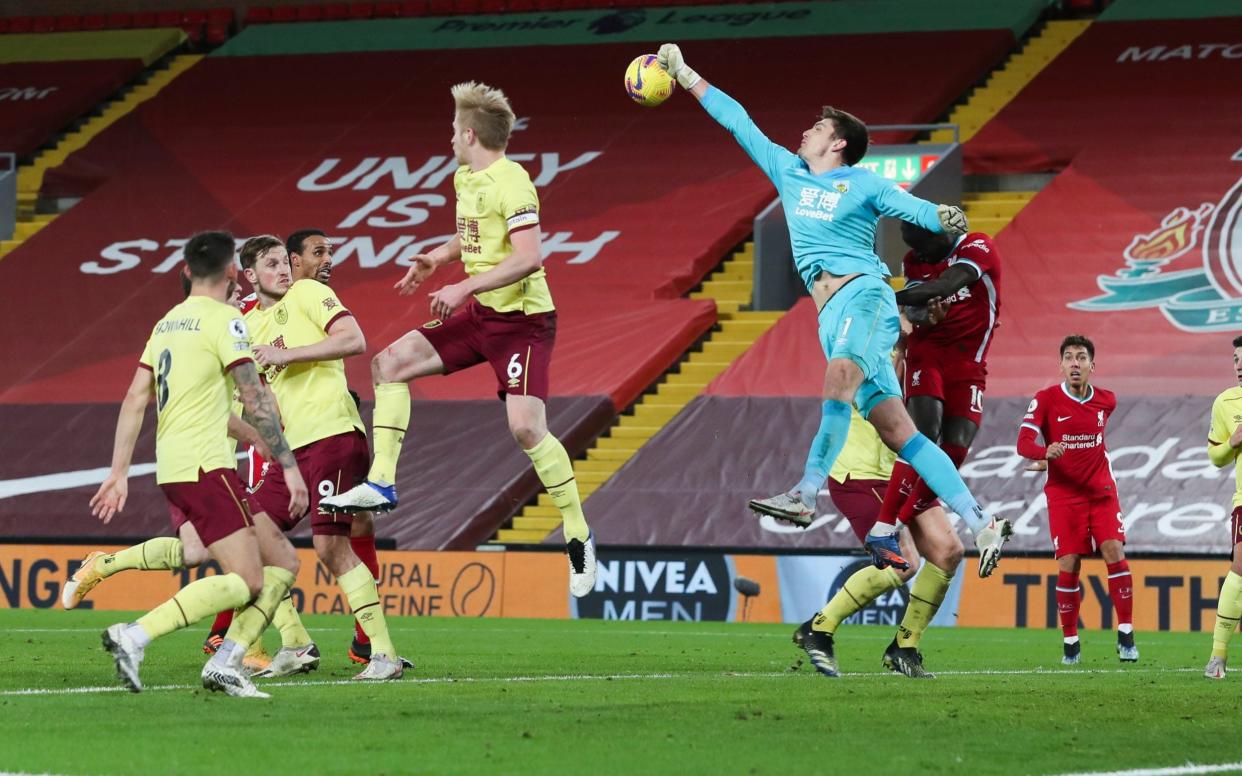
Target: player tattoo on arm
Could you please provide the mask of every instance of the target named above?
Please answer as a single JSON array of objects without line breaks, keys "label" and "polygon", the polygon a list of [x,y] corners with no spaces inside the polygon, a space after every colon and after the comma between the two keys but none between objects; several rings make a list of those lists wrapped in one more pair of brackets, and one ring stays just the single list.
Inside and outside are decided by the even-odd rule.
[{"label": "player tattoo on arm", "polygon": [[270,450],[274,458],[285,468],[296,467],[296,460],[281,430],[279,413],[269,391],[265,389],[260,380],[256,366],[253,362],[245,362],[233,368],[232,374],[244,408],[243,419],[253,426]]},{"label": "player tattoo on arm", "polygon": [[901,307],[902,314],[913,324],[918,325],[924,325],[929,323],[929,311],[927,307],[906,306]]}]

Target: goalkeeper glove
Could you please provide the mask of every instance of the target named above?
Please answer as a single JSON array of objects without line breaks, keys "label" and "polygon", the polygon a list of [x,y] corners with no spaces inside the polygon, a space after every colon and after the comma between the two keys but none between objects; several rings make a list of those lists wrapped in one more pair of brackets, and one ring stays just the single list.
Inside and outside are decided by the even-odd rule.
[{"label": "goalkeeper glove", "polygon": [[960,207],[941,204],[937,206],[937,213],[940,225],[945,233],[956,234],[961,234],[967,232],[968,226],[966,217],[963,211]]},{"label": "goalkeeper glove", "polygon": [[689,90],[701,80],[699,75],[685,63],[683,56],[677,44],[666,43],[660,46],[657,55],[657,64],[667,71],[669,75],[675,79],[682,88]]}]

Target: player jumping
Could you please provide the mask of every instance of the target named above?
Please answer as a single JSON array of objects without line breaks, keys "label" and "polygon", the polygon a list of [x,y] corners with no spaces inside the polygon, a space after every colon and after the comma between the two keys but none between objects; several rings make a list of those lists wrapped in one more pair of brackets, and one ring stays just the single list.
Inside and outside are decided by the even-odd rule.
[{"label": "player jumping", "polygon": [[1242,335],[1232,340],[1234,373],[1238,384],[1222,392],[1213,402],[1208,444],[1208,457],[1218,468],[1234,464],[1236,487],[1232,503],[1233,509],[1230,526],[1230,538],[1232,553],[1230,569],[1220,588],[1211,656],[1204,672],[1206,678],[1225,679],[1228,645],[1242,618],[1242,545],[1242,465],[1238,464],[1239,451],[1242,447]]},{"label": "player jumping", "polygon": [[[1051,535],[1059,572],[1055,591],[1063,635],[1063,665],[1078,664],[1082,652],[1077,629],[1081,592],[1079,577],[1082,555],[1092,555],[1097,546],[1107,565],[1109,593],[1118,619],[1117,649],[1121,662],[1137,662],[1139,657],[1132,626],[1133,592],[1131,572],[1123,550],[1125,534],[1116,485],[1107,456],[1104,437],[1107,421],[1117,406],[1115,394],[1090,384],[1094,366],[1094,344],[1084,336],[1069,335],[1060,346],[1062,383],[1039,391],[1029,405],[1018,436],[1017,452],[1025,458],[1047,462],[1048,476],[1045,486]],[[1048,447],[1040,446],[1036,438],[1041,435]]]},{"label": "player jumping", "polygon": [[[865,124],[846,112],[825,107],[819,120],[804,133],[797,155],[770,141],[755,125],[740,104],[690,69],[676,44],[663,44],[657,60],[737,141],[776,186],[785,210],[796,267],[817,305],[820,343],[827,358],[821,421],[811,444],[801,481],[789,492],[749,502],[753,510],[804,525],[813,519],[816,497],[847,437],[852,403],[875,428],[886,445],[900,454],[972,529],[980,553],[979,576],[992,574],[1011,529],[1007,520],[995,520],[985,514],[944,452],[916,429],[905,410],[890,356],[899,334],[899,316],[887,269],[873,251],[875,226],[881,214],[901,218],[935,232],[965,232],[967,221],[959,208],[925,202],[854,164],[863,158],[869,142]],[[892,526],[868,534],[866,544],[877,566],[905,565]]]},{"label": "player jumping", "polygon": [[[374,436],[375,458],[366,482],[346,492],[320,502],[323,509],[349,513],[361,510],[386,512],[397,506],[396,465],[410,418],[409,381],[429,375],[450,373],[487,362],[494,370],[512,434],[532,462],[539,477],[561,513],[570,567],[570,591],[581,598],[593,589],[596,570],[594,539],[585,520],[570,458],[560,441],[547,430],[545,402],[549,392],[549,365],[556,332],[556,314],[543,267],[538,196],[526,170],[504,156],[516,116],[502,91],[471,81],[454,86],[453,149],[460,166],[454,177],[457,205],[457,234],[447,243],[425,255],[414,256],[409,271],[395,286],[403,294],[413,293],[439,266],[462,259],[469,278],[442,288],[431,295],[431,311],[436,319],[408,333],[374,357],[372,368],[375,390]],[[453,313],[466,304],[463,314]]]}]

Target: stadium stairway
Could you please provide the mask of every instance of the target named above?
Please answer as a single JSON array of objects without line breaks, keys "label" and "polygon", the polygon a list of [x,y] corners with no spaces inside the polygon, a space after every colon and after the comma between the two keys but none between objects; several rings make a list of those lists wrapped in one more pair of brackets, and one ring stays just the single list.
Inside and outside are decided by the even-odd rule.
[{"label": "stadium stairway", "polygon": [[[970,97],[951,112],[948,122],[960,125],[960,143],[967,142],[1050,63],[1090,26],[1090,20],[1050,21],[990,75],[982,86],[974,90]],[[952,141],[952,130],[939,130],[931,134],[930,142],[945,143]]]},{"label": "stadium stairway", "polygon": [[[749,305],[753,288],[754,244],[748,241],[720,265],[690,297],[696,299],[713,299],[717,305],[718,323],[703,342],[701,349],[690,351],[654,390],[647,392],[634,404],[632,413],[622,415],[607,436],[598,438],[584,458],[574,462],[575,475],[583,501],[617,471],[715,378],[785,314],[780,311],[748,311],[741,308]],[[548,494],[541,492],[536,503],[528,506],[513,519],[511,528],[501,528],[491,543],[501,544],[538,544],[561,525],[561,516]]]},{"label": "stadium stairway", "polygon": [[999,191],[995,192],[963,192],[963,207],[967,215],[971,231],[980,231],[994,237],[1033,199],[1037,192],[1031,191]]},{"label": "stadium stairway", "polygon": [[44,175],[47,170],[62,164],[71,153],[86,146],[94,137],[121,118],[157,94],[173,80],[202,59],[202,55],[178,55],[166,60],[164,66],[150,71],[147,80],[128,89],[117,99],[107,104],[98,115],[89,118],[74,130],[66,134],[52,148],[36,153],[30,161],[19,166],[17,185],[17,221],[12,239],[0,241],[0,258],[13,250],[55,219],[57,214],[37,214],[37,202]]}]

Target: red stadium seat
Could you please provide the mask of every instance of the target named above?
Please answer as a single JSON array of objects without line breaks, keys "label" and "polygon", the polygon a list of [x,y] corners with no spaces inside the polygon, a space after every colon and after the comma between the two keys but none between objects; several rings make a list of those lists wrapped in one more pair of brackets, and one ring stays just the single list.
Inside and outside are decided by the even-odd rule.
[{"label": "red stadium seat", "polygon": [[402,7],[400,2],[377,2],[374,7],[374,18],[399,18],[402,14]]},{"label": "red stadium seat", "polygon": [[427,0],[427,11],[428,15],[437,16],[453,15],[457,12],[455,0]]},{"label": "red stadium seat", "polygon": [[181,26],[183,19],[183,15],[181,11],[161,11],[156,14],[155,26],[160,28],[167,27],[177,27]]},{"label": "red stadium seat", "polygon": [[276,6],[271,9],[272,14],[271,21],[276,22],[291,22],[299,20],[298,15],[299,9],[292,6]]},{"label": "red stadium seat", "polygon": [[[324,10],[323,6],[315,5],[304,5],[296,7],[296,21],[303,22],[310,22],[319,21],[324,18]],[[279,12],[280,7],[277,7],[273,12]]]},{"label": "red stadium seat", "polygon": [[503,0],[479,0],[477,9],[465,12],[472,13],[497,14],[506,12],[506,10],[513,10],[509,7],[514,5],[515,0],[511,0],[507,3]]},{"label": "red stadium seat", "polygon": [[216,47],[223,44],[229,37],[230,29],[228,24],[216,23],[210,23],[206,26],[205,33],[205,42],[212,47]]},{"label": "red stadium seat", "polygon": [[235,14],[233,8],[223,7],[211,9],[207,11],[207,19],[208,23],[218,25],[222,24],[227,26],[232,24],[235,18]]},{"label": "red stadium seat", "polygon": [[56,30],[56,18],[48,16],[33,17],[31,31],[37,33],[47,33]]},{"label": "red stadium seat", "polygon": [[132,27],[137,28],[152,28],[158,26],[156,13],[147,11],[137,12],[132,15]]},{"label": "red stadium seat", "polygon": [[204,24],[200,23],[184,23],[179,26],[185,33],[191,43],[198,44],[204,40]]},{"label": "red stadium seat", "polygon": [[252,7],[247,9],[244,19],[244,25],[257,24],[264,24],[272,21],[272,9],[267,7]]},{"label": "red stadium seat", "polygon": [[0,16],[0,35],[9,31],[9,19]]},{"label": "red stadium seat", "polygon": [[461,15],[477,14],[481,12],[482,0],[457,0],[454,4],[455,8],[453,13]]},{"label": "red stadium seat", "polygon": [[54,29],[59,32],[74,31],[78,31],[82,29],[82,17],[75,15],[64,15],[56,17]]},{"label": "red stadium seat", "polygon": [[372,18],[375,14],[375,8],[373,4],[369,2],[354,2],[349,5],[348,17],[355,20]]},{"label": "red stadium seat", "polygon": [[185,11],[182,16],[182,23],[189,24],[200,24],[205,25],[208,20],[208,15],[207,11],[199,9]]},{"label": "red stadium seat", "polygon": [[[106,15],[105,29],[125,29],[130,28],[133,24],[133,19],[130,13],[111,13]],[[12,27],[10,24],[10,30],[13,31]]]},{"label": "red stadium seat", "polygon": [[323,20],[344,20],[350,18],[349,6],[344,3],[330,3],[323,6]]},{"label": "red stadium seat", "polygon": [[428,0],[403,0],[401,4],[401,13],[403,17],[418,17],[428,15],[429,11],[428,6]]},{"label": "red stadium seat", "polygon": [[92,14],[82,17],[82,29],[89,31],[96,31],[105,29],[106,25],[106,16],[99,14]]}]

